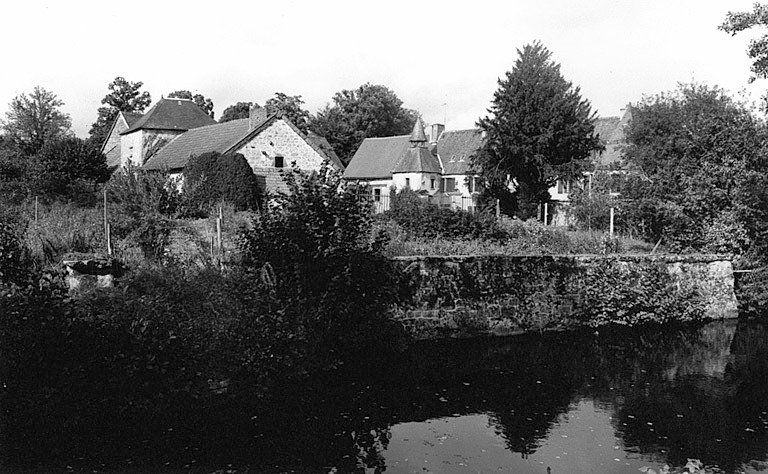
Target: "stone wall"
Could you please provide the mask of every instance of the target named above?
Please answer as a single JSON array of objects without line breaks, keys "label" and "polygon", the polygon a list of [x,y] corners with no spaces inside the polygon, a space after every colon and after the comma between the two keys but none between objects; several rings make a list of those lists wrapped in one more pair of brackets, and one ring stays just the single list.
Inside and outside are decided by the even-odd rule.
[{"label": "stone wall", "polygon": [[595,327],[608,323],[631,324],[722,318],[737,316],[732,267],[729,259],[718,256],[500,256],[399,257],[392,259],[399,288],[398,303],[390,313],[418,338],[487,334],[504,335],[529,331],[573,328],[582,326]]},{"label": "stone wall", "polygon": [[306,171],[319,170],[324,158],[308,144],[297,130],[281,119],[277,119],[264,130],[259,133],[250,141],[237,151],[243,154],[249,164],[254,170],[264,168],[273,168],[275,164],[275,156],[283,156],[283,168],[290,168],[293,162],[301,169]]}]

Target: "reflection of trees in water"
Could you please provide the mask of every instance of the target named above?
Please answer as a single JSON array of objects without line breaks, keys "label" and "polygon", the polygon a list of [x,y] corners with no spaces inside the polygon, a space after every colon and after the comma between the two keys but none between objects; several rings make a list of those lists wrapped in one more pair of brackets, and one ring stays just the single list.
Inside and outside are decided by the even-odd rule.
[{"label": "reflection of trees in water", "polygon": [[[687,458],[699,458],[706,464],[715,464],[729,472],[753,460],[765,460],[768,449],[768,433],[764,421],[768,403],[765,394],[768,389],[768,341],[764,326],[737,325],[714,325],[703,328],[692,335],[680,335],[669,345],[638,347],[638,356],[631,362],[641,367],[640,373],[625,381],[620,391],[625,401],[616,407],[616,428],[625,445],[649,456],[661,458],[673,465],[684,465]],[[612,398],[604,393],[596,393],[600,397]]]}]

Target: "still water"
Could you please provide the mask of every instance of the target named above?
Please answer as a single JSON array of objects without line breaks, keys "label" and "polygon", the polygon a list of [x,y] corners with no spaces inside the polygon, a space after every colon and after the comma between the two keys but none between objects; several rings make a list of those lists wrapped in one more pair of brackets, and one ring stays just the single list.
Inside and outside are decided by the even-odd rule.
[{"label": "still water", "polygon": [[[271,407],[255,397],[223,398],[220,404],[158,422],[137,437],[127,430],[130,420],[115,416],[103,421],[100,431],[91,430],[53,461],[43,467],[16,463],[12,472],[177,472],[276,472],[497,473],[638,473],[641,467],[682,466],[691,457],[727,472],[768,472],[768,326],[734,320],[693,327],[662,327],[528,335],[519,337],[423,342],[402,350],[368,354],[307,382],[284,387]],[[72,436],[62,431],[63,442]]]},{"label": "still water", "polygon": [[318,471],[412,473],[518,472],[522,473],[564,473],[637,473],[641,467],[682,466],[692,457],[728,472],[768,472],[768,333],[765,326],[728,321],[695,328],[658,328],[640,331],[623,330],[526,336],[514,338],[434,342],[422,344],[372,370],[370,363],[347,367],[332,380],[325,380],[313,388],[314,399],[294,408],[304,413],[304,422],[281,440],[284,463],[315,467]]}]

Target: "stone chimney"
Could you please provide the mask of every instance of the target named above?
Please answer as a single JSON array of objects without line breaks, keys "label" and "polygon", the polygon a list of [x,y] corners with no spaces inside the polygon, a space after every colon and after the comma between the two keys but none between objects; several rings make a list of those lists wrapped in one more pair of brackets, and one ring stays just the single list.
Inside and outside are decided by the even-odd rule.
[{"label": "stone chimney", "polygon": [[430,138],[430,143],[436,144],[439,138],[439,137],[445,129],[445,124],[436,123],[431,125]]},{"label": "stone chimney", "polygon": [[253,130],[267,118],[267,109],[255,104],[249,109],[249,130]]}]

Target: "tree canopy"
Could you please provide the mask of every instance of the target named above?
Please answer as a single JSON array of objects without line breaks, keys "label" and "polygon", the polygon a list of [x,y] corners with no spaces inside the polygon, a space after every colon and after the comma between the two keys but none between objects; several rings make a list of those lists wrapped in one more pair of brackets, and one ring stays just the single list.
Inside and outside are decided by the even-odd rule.
[{"label": "tree canopy", "polygon": [[763,190],[768,184],[768,161],[763,150],[765,127],[745,104],[736,102],[723,89],[688,83],[675,91],[647,98],[632,108],[632,119],[627,131],[628,145],[625,150],[625,162],[634,173],[621,188],[621,197],[626,204],[621,218],[643,236],[654,241],[663,237],[671,248],[679,250],[690,249],[729,253],[737,253],[745,250],[753,243],[765,240],[768,227],[768,196]]},{"label": "tree canopy", "polygon": [[539,42],[523,46],[511,71],[498,81],[499,88],[494,94],[488,116],[479,120],[477,125],[487,136],[481,151],[472,159],[472,164],[488,182],[489,193],[505,194],[510,178],[515,182],[516,209],[506,209],[524,217],[532,216],[537,205],[549,199],[548,190],[560,178],[569,179],[581,176],[582,172],[590,168],[590,155],[602,147],[594,131],[595,115],[588,100],[581,98],[580,90],[562,76],[559,65],[553,61],[551,52]]},{"label": "tree canopy", "polygon": [[[720,25],[720,29],[734,36],[738,33],[756,27],[764,27],[768,26],[768,6],[755,3],[751,12],[728,12],[725,21]],[[748,56],[753,60],[751,70],[753,75],[750,79],[751,82],[758,78],[768,78],[768,34],[764,34],[757,39],[751,39],[747,51]]]},{"label": "tree canopy", "polygon": [[402,102],[393,91],[384,86],[367,83],[354,90],[343,90],[334,94],[333,105],[328,104],[310,120],[310,129],[317,134],[325,137],[345,164],[348,163],[364,139],[371,137],[382,137],[406,134],[410,133],[419,114],[415,111],[402,107]]},{"label": "tree canopy", "polygon": [[100,147],[106,139],[113,122],[117,116],[118,112],[143,112],[147,106],[151,103],[151,96],[147,91],[140,92],[143,82],[129,82],[125,78],[117,76],[108,86],[109,92],[100,102],[106,106],[98,108],[98,114],[96,122],[93,124],[89,132],[89,140],[96,146]]},{"label": "tree canopy", "polygon": [[237,103],[226,108],[224,110],[219,120],[219,124],[233,120],[248,118],[249,114],[250,108],[253,104],[252,102],[237,102]]},{"label": "tree canopy", "polygon": [[167,98],[178,98],[191,100],[202,110],[208,115],[212,118],[214,118],[214,105],[211,99],[205,97],[201,94],[193,94],[187,90],[179,90],[169,93]]},{"label": "tree canopy", "polygon": [[276,92],[274,97],[268,100],[265,104],[268,114],[279,113],[285,118],[292,122],[301,132],[308,133],[310,113],[302,107],[304,103],[301,95],[289,96],[281,92]]},{"label": "tree canopy", "polygon": [[50,140],[70,134],[71,120],[69,116],[58,109],[64,104],[55,94],[37,85],[30,94],[21,94],[13,98],[6,113],[6,119],[0,122],[0,126],[5,133],[8,140],[25,155],[34,155]]}]

